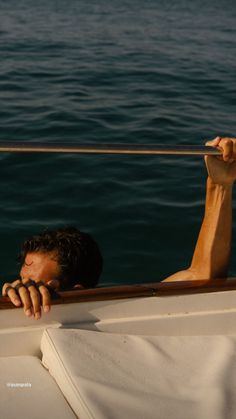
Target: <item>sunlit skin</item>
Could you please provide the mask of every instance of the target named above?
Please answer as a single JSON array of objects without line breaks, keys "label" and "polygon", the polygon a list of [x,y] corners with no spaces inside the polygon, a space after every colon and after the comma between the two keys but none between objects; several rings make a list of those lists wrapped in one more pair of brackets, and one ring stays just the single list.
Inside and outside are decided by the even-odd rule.
[{"label": "sunlit skin", "polygon": [[[59,289],[60,285],[59,281],[56,279],[60,271],[59,266],[54,253],[49,253],[33,252],[27,254],[23,265],[20,271],[20,276],[23,283],[25,283],[30,279],[36,282],[42,281],[54,289]],[[39,319],[41,316],[41,304],[45,313],[50,312],[50,294],[47,288],[43,286],[40,286],[39,290],[32,285],[28,289],[24,287],[19,288],[18,293],[13,289],[8,291],[8,296],[15,306],[21,306],[23,303],[25,314],[30,317],[34,314],[35,319]],[[8,283],[4,284],[2,292],[4,296],[4,292],[8,285],[15,286],[21,282],[19,279],[10,284]]]},{"label": "sunlit skin", "polygon": [[[175,281],[205,279],[219,278],[227,275],[231,245],[232,217],[232,192],[233,184],[236,178],[236,139],[218,137],[206,144],[208,145],[222,149],[222,157],[206,156],[205,160],[208,173],[207,190],[205,210],[204,217],[194,252],[190,268],[176,273],[167,278],[166,281]],[[60,282],[57,280],[60,269],[55,252],[46,253],[38,252],[27,253],[25,262],[20,271],[20,275],[23,285],[30,279],[36,282],[41,281],[56,290],[60,288]],[[32,285],[27,288],[23,286],[19,288],[18,293],[11,287],[6,294],[6,288],[9,286],[14,287],[22,282],[19,279],[11,283],[5,283],[2,290],[2,296],[8,296],[13,304],[17,307],[23,305],[25,314],[28,316],[34,315],[35,320],[41,318],[41,305],[45,313],[50,311],[51,300],[49,291],[46,286],[42,285],[38,288]],[[75,288],[83,288],[78,283]]]},{"label": "sunlit skin", "polygon": [[236,179],[236,139],[218,137],[213,140],[206,143],[209,146],[218,147],[223,152],[221,157],[206,156],[205,161],[208,173],[205,207],[205,213],[190,267],[187,269],[176,273],[167,278],[165,281],[176,281],[205,279],[222,278],[227,277],[231,247],[232,225],[232,193],[233,185]]},{"label": "sunlit skin", "polygon": [[[20,276],[22,280],[29,279],[29,278],[35,281],[42,281],[47,283],[53,280],[59,275],[60,271],[56,256],[54,253],[36,252],[31,253],[27,253],[24,263],[20,271]],[[59,283],[57,280],[57,284],[59,287]]]}]

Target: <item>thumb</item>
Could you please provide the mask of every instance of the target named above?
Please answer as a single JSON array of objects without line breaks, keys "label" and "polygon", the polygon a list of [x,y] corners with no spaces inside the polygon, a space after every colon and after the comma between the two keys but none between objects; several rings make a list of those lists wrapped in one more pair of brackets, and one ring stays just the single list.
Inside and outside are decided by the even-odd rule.
[{"label": "thumb", "polygon": [[214,157],[210,156],[204,156],[205,163],[208,174],[210,177],[210,166],[213,159],[214,161]]},{"label": "thumb", "polygon": [[209,140],[204,144],[208,146],[216,147],[218,146],[221,140],[221,137],[217,136],[216,138],[212,140]]}]

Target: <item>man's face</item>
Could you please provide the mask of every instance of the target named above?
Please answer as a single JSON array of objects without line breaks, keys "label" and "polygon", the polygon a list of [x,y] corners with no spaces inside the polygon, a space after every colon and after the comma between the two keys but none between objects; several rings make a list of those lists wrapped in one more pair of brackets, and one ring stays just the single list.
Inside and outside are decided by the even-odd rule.
[{"label": "man's face", "polygon": [[21,268],[20,273],[21,279],[27,280],[30,279],[36,281],[36,282],[41,281],[47,283],[53,280],[53,287],[59,287],[59,282],[56,278],[58,277],[60,269],[57,261],[56,260],[55,253],[51,252],[47,253],[39,252],[31,252],[26,255],[24,263]]}]

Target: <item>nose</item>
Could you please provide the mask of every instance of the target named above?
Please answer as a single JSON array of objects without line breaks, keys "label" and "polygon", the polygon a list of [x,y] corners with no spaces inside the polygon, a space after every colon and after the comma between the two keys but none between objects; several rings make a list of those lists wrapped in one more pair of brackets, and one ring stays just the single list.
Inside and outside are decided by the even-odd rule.
[{"label": "nose", "polygon": [[22,281],[23,277],[24,279],[24,267],[22,266],[19,273]]}]

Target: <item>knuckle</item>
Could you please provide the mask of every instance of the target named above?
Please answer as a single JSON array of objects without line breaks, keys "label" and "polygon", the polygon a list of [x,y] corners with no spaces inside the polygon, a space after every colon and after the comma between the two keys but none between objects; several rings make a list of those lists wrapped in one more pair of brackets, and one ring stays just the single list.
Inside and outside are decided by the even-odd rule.
[{"label": "knuckle", "polygon": [[14,286],[20,284],[21,282],[21,280],[17,279],[19,280],[17,280],[13,282]]},{"label": "knuckle", "polygon": [[232,143],[231,139],[227,138],[225,138],[221,140],[221,142],[223,145],[228,146],[232,144]]},{"label": "knuckle", "polygon": [[4,283],[3,287],[2,288],[2,294],[4,294],[7,287],[11,285],[10,283]]},{"label": "knuckle", "polygon": [[8,292],[8,296],[17,296],[17,294],[15,290],[13,289],[15,288],[11,288]]},{"label": "knuckle", "polygon": [[18,280],[13,281],[10,285],[13,287],[14,287],[20,283],[22,282],[18,279]]},{"label": "knuckle", "polygon": [[14,290],[9,290],[7,294],[7,295],[11,301],[13,301],[15,294]]}]

